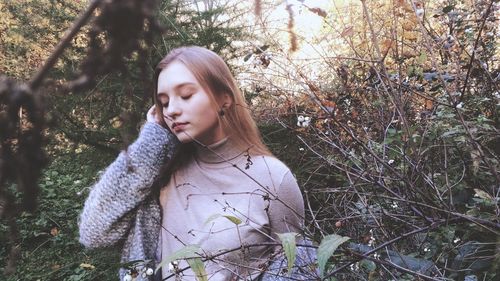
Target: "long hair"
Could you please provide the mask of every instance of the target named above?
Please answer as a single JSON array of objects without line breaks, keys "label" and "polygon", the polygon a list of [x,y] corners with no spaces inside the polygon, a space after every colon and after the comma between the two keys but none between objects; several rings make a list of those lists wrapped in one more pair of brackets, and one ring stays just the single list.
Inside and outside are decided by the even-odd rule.
[{"label": "long hair", "polygon": [[[249,155],[267,155],[271,156],[272,154],[263,142],[259,131],[254,120],[251,116],[249,109],[243,96],[236,83],[234,78],[225,62],[215,53],[207,49],[196,46],[188,46],[174,49],[165,56],[159,63],[156,68],[153,79],[153,99],[156,105],[156,113],[162,113],[163,109],[157,97],[158,79],[161,71],[169,66],[172,62],[180,62],[189,69],[205,91],[211,98],[214,110],[218,111],[216,100],[226,94],[230,96],[232,100],[231,105],[225,109],[223,117],[219,117],[219,121],[224,131],[238,147],[243,151],[248,150]],[[167,170],[172,173],[189,159],[194,151],[193,143],[181,144],[173,159],[169,162],[174,164]],[[168,128],[163,118],[160,118],[164,126]]]}]

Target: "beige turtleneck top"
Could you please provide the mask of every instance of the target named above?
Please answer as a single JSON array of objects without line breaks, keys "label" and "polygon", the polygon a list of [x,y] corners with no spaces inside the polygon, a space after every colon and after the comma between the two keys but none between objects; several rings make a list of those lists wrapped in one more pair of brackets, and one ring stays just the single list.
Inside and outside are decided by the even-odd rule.
[{"label": "beige turtleneck top", "polygon": [[[272,156],[248,156],[245,151],[240,151],[228,138],[207,147],[198,146],[194,158],[186,165],[174,173],[166,187],[160,192],[160,204],[162,208],[162,229],[160,234],[159,253],[162,260],[187,245],[199,245],[205,254],[212,255],[233,249],[238,249],[204,262],[209,281],[229,281],[238,277],[242,280],[256,278],[259,265],[264,264],[272,250],[270,246],[251,247],[244,251],[238,248],[242,245],[251,245],[266,242],[276,242],[276,233],[294,232],[301,233],[304,215],[304,206],[301,193],[294,177],[287,166]],[[195,280],[195,274],[190,269],[183,272],[179,280]],[[162,268],[163,279],[172,274],[167,265]],[[187,266],[186,261],[179,261],[178,268],[181,269]],[[229,218],[237,217],[241,222],[238,226]]]}]

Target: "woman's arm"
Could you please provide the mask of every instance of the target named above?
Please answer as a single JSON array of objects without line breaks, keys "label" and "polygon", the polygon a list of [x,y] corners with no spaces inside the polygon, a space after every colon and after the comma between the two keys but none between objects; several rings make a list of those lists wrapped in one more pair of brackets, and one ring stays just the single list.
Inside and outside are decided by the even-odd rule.
[{"label": "woman's arm", "polygon": [[[281,242],[277,237],[276,233],[296,232],[302,235],[304,226],[304,203],[302,195],[295,179],[289,170],[285,175],[276,193],[278,200],[271,200],[269,207],[269,214],[272,236],[277,242]],[[317,257],[315,248],[307,246],[313,246],[312,242],[299,236],[297,242],[299,244],[309,245],[304,247],[300,246],[296,247],[295,261],[290,273],[286,271],[288,264],[287,260],[283,252],[277,252],[281,247],[277,246],[274,250],[277,255],[275,256],[267,269],[261,277],[260,281],[310,280],[319,280],[319,273],[315,268]]]},{"label": "woman's arm", "polygon": [[174,135],[155,122],[146,122],[139,135],[138,139],[128,147],[127,151],[121,152],[117,159],[109,166],[91,191],[86,201],[79,221],[80,241],[84,246],[91,248],[110,246],[122,238],[127,232],[135,215],[134,209],[150,194],[151,186],[158,175],[161,167],[166,158],[171,158],[174,150],[177,146],[177,141]]},{"label": "woman's arm", "polygon": [[290,171],[288,170],[283,177],[279,186],[276,191],[275,198],[271,197],[269,205],[269,212],[268,210],[272,237],[275,238],[277,237],[276,233],[294,232],[299,233],[303,232],[304,218],[305,215],[303,198],[296,180]]}]

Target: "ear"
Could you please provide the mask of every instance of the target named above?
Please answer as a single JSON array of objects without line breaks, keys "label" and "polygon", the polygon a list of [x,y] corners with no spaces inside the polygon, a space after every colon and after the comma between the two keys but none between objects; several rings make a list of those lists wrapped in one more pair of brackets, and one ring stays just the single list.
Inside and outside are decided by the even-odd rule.
[{"label": "ear", "polygon": [[233,101],[232,96],[228,94],[224,94],[222,97],[222,103],[221,107],[224,108],[228,108],[232,105]]}]

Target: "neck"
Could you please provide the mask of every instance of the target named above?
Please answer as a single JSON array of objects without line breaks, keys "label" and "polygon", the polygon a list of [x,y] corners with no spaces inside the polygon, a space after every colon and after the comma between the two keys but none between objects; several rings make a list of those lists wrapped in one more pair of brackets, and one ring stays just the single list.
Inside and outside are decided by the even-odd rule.
[{"label": "neck", "polygon": [[210,145],[196,144],[196,158],[200,161],[204,163],[214,164],[217,163],[222,163],[234,160],[236,158],[238,158],[243,155],[246,151],[237,147],[229,137],[226,137]]}]

